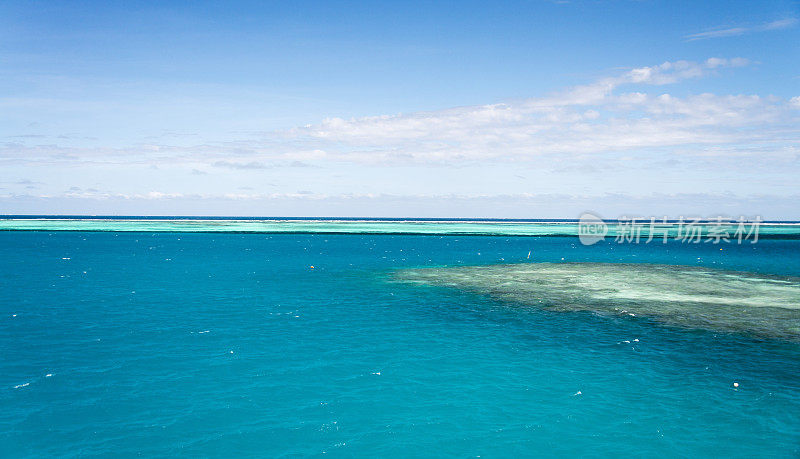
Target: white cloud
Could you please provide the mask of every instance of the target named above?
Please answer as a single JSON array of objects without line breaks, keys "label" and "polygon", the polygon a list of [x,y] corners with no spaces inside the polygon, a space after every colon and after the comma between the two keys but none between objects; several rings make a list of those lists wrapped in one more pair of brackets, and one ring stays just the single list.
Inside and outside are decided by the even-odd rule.
[{"label": "white cloud", "polygon": [[354,161],[427,162],[450,162],[468,160],[533,160],[549,155],[583,155],[607,152],[677,146],[746,143],[772,141],[780,134],[784,140],[796,141],[800,135],[797,119],[788,109],[795,103],[753,95],[725,95],[703,94],[678,97],[666,93],[620,92],[624,86],[662,86],[705,75],[724,67],[738,67],[749,63],[744,59],[711,58],[701,63],[680,61],[633,69],[618,75],[549,96],[507,103],[455,108],[437,111],[347,119],[329,118],[318,124],[296,129],[289,133],[290,137],[326,150],[326,158]]},{"label": "white cloud", "polygon": [[799,21],[795,18],[786,18],[752,26],[728,27],[715,28],[703,32],[687,35],[685,38],[689,41],[736,36],[757,32],[761,32],[785,29],[795,26]]},{"label": "white cloud", "polygon": [[488,162],[524,162],[537,165],[547,161],[569,162],[573,167],[592,163],[594,156],[616,154],[616,162],[643,159],[666,160],[680,150],[682,158],[707,155],[710,148],[725,151],[753,152],[754,157],[795,155],[800,135],[800,98],[785,100],[769,96],[700,94],[678,96],[667,91],[670,85],[750,64],[746,59],[713,57],[701,62],[677,61],[626,70],[593,82],[548,95],[502,103],[450,108],[442,110],[346,119],[328,118],[319,123],[245,139],[191,146],[141,144],[124,148],[66,147],[17,140],[0,146],[0,163],[14,167],[82,165],[117,169],[158,164],[164,170],[184,169],[186,177],[194,170],[229,175],[244,169],[253,170],[253,175],[270,173],[275,168],[299,168],[326,163],[398,164],[419,165],[435,164],[454,165]]},{"label": "white cloud", "polygon": [[74,195],[70,196],[26,195],[0,195],[0,205],[10,213],[29,213],[32,208],[48,214],[141,215],[303,216],[354,217],[376,215],[391,217],[493,217],[516,218],[574,218],[588,209],[607,218],[626,216],[668,216],[672,218],[689,215],[709,218],[719,215],[737,218],[740,214],[752,218],[758,215],[765,219],[798,219],[797,194],[785,195],[752,195],[748,196],[726,193],[648,193],[641,195],[622,193],[588,194],[569,194],[565,193],[477,195],[435,194],[402,195],[380,194],[309,195],[300,193],[264,195],[242,194],[227,194],[221,195],[150,192],[136,195]]}]

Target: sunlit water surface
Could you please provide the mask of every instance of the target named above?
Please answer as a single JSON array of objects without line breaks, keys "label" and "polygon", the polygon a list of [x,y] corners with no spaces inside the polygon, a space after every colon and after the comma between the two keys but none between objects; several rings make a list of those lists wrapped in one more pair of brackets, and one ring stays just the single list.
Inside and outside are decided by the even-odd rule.
[{"label": "sunlit water surface", "polygon": [[[551,237],[41,232],[0,232],[0,457],[81,456],[279,456],[312,455],[411,456],[614,455],[755,456],[796,457],[800,452],[800,347],[785,334],[756,333],[734,327],[667,320],[652,313],[652,303],[686,294],[685,288],[664,291],[670,276],[693,278],[683,267],[654,274],[652,264],[711,268],[711,291],[720,293],[718,270],[756,273],[734,281],[800,276],[800,241],[773,239],[751,244],[616,244],[609,241],[585,248],[573,237]],[[398,272],[408,269],[543,262],[647,264],[618,268],[656,278],[658,282],[630,287],[625,295],[592,297],[592,307],[575,308],[551,291],[542,306],[485,289],[398,281]],[[585,292],[593,289],[620,272],[599,270]],[[764,295],[742,296],[735,301],[770,302],[775,291],[767,288]],[[618,301],[634,316],[600,309]]]}]

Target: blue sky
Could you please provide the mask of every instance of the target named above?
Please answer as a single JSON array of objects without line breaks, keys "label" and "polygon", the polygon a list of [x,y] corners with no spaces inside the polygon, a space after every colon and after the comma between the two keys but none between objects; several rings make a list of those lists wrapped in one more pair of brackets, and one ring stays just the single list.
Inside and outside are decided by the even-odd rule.
[{"label": "blue sky", "polygon": [[573,217],[587,209],[606,215],[760,215],[770,218],[800,219],[798,176],[800,166],[800,8],[797,2],[528,1],[493,4],[474,2],[225,2],[11,2],[0,3],[0,213],[411,216]]}]

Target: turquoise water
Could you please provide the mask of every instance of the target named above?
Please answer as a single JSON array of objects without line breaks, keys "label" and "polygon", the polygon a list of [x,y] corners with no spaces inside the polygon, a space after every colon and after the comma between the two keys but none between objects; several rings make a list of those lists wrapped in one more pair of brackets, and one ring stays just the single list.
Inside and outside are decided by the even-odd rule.
[{"label": "turquoise water", "polygon": [[752,245],[668,244],[616,244],[608,241],[585,247],[575,237],[538,237],[330,234],[274,234],[0,231],[0,457],[83,456],[385,456],[501,457],[515,455],[759,456],[796,457],[800,452],[800,345],[789,340],[665,323],[646,317],[527,307],[475,291],[397,282],[396,273],[401,269],[534,262],[650,263],[692,266],[784,276],[800,276],[800,240],[766,239]]},{"label": "turquoise water", "polygon": [[[392,220],[370,219],[279,219],[253,218],[239,219],[199,217],[195,218],[100,217],[94,218],[26,218],[0,218],[0,231],[93,231],[140,232],[285,233],[326,234],[404,234],[534,236],[577,236],[579,229],[578,221],[562,220],[469,220],[459,219],[441,220],[425,219],[419,220],[397,219]],[[624,236],[630,242],[645,243],[652,231],[656,242],[660,242],[665,231],[670,239],[680,238],[679,231],[690,242],[698,240],[688,236],[688,224],[694,224],[689,218],[681,224],[673,220],[666,224],[654,223],[652,229],[648,220],[637,221],[635,233],[630,222],[609,221],[607,237]],[[751,221],[743,221],[741,242],[747,243],[755,239],[751,231],[762,238],[776,237],[800,239],[800,222],[760,222],[756,232]],[[726,234],[726,241],[736,240],[736,232],[739,226],[735,223],[716,224],[706,222],[695,225],[701,233],[700,242],[706,241],[713,226],[717,226],[717,234]]]}]

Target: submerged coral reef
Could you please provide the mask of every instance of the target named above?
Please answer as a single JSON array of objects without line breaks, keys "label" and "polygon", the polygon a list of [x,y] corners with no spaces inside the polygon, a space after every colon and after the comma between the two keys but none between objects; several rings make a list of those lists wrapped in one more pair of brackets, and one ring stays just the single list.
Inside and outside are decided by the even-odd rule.
[{"label": "submerged coral reef", "polygon": [[599,263],[526,263],[516,264],[412,269],[398,271],[395,276],[398,280],[431,285],[451,287],[484,294],[521,305],[533,306],[562,311],[592,311],[603,314],[619,314],[644,317],[669,324],[687,327],[748,333],[757,336],[800,341],[800,278],[716,270],[707,268],[675,265]]}]

